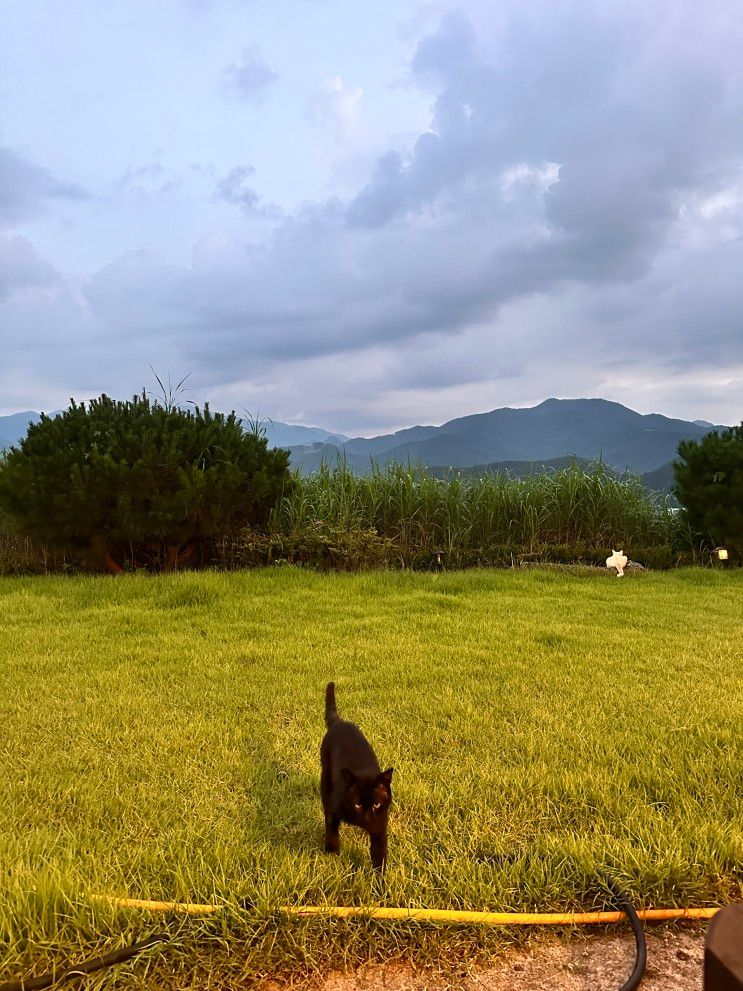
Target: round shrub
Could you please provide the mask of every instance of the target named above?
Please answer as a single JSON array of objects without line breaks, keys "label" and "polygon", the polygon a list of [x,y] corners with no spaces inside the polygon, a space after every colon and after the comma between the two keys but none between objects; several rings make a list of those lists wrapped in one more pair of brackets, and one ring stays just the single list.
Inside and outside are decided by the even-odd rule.
[{"label": "round shrub", "polygon": [[208,407],[185,410],[152,402],[144,394],[122,403],[104,395],[87,403],[72,403],[69,409],[54,417],[43,416],[16,448],[11,449],[0,473],[0,510],[8,514],[18,531],[48,546],[69,551],[96,569],[119,571],[127,564],[169,570],[207,558],[214,539],[235,526],[264,524],[288,480],[288,451],[268,449],[267,440],[256,431],[246,432],[235,414],[212,413]]}]

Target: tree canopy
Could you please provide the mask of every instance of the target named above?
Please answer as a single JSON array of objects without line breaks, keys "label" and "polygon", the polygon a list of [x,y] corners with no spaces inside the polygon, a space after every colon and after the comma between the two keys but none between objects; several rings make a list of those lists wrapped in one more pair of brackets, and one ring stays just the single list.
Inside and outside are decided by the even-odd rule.
[{"label": "tree canopy", "polygon": [[683,441],[678,445],[679,460],[674,463],[676,495],[684,508],[692,531],[702,538],[730,549],[739,564],[743,557],[743,423],[722,432],[712,431],[699,441]]},{"label": "tree canopy", "polygon": [[94,567],[120,570],[124,561],[169,569],[201,556],[212,540],[235,526],[264,524],[288,479],[289,452],[270,448],[257,429],[246,431],[236,414],[212,413],[208,406],[186,410],[152,401],[144,394],[122,403],[103,395],[86,403],[72,403],[63,413],[30,425],[26,437],[8,452],[0,474],[0,506],[21,532],[51,547],[65,549],[87,559]]}]

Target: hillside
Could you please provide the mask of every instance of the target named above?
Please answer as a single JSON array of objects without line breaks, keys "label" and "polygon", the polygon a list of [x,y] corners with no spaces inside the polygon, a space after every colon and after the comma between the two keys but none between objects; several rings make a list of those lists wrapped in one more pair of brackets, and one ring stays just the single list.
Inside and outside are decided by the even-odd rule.
[{"label": "hillside", "polygon": [[355,438],[340,445],[319,444],[292,448],[292,463],[306,471],[316,470],[322,461],[333,461],[340,455],[353,470],[366,471],[373,461],[383,464],[391,461],[420,463],[426,466],[467,467],[515,462],[546,462],[561,458],[592,460],[599,458],[618,470],[629,470],[641,474],[654,470],[674,459],[679,441],[686,439],[701,439],[711,428],[701,424],[653,414],[640,414],[617,403],[601,399],[548,400],[535,407],[522,409],[504,408],[454,419],[439,427],[417,426],[391,434],[368,438]]},{"label": "hillside", "polygon": [[649,488],[661,492],[670,493],[674,483],[673,459],[653,471],[642,475],[644,484]]}]

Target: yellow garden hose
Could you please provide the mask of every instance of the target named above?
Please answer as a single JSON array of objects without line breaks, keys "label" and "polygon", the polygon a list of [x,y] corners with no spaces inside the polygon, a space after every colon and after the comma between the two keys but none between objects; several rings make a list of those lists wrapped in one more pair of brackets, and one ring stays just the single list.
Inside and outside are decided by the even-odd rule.
[{"label": "yellow garden hose", "polygon": [[[478,924],[494,926],[517,925],[568,925],[607,924],[621,921],[626,917],[623,911],[601,911],[578,913],[502,913],[478,911],[464,911],[374,906],[300,906],[283,906],[280,911],[286,914],[299,917],[318,916],[341,918],[358,917],[457,924]],[[222,910],[221,905],[161,901],[94,895],[93,899],[116,907],[194,915],[210,915]],[[710,920],[720,909],[719,908],[674,908],[637,910],[639,918],[646,921],[694,920]]]},{"label": "yellow garden hose", "polygon": [[[460,911],[374,906],[285,906],[280,911],[295,918],[313,916],[343,918],[351,917],[458,924],[478,924],[492,926],[523,925],[576,925],[613,923],[629,918],[635,934],[637,954],[632,976],[622,987],[621,991],[635,991],[644,973],[646,958],[646,948],[640,920],[703,920],[712,918],[720,908],[674,909],[647,909],[638,911],[611,885],[617,904],[623,905],[624,911],[604,911],[576,913],[503,913],[477,911]],[[162,933],[100,957],[85,961],[80,964],[33,977],[0,984],[0,991],[42,991],[56,984],[123,962],[158,944],[165,945],[170,941],[167,933]],[[214,915],[226,906],[210,903],[205,904],[126,898],[104,895],[92,895],[92,900],[114,907],[158,912],[194,915]]]}]

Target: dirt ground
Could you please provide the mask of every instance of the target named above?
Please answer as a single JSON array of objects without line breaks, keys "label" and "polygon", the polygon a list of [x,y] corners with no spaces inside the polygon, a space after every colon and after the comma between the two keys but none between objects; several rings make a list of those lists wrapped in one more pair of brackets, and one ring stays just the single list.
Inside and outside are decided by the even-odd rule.
[{"label": "dirt ground", "polygon": [[[634,963],[634,941],[632,935],[622,936],[586,935],[569,939],[551,939],[524,950],[512,950],[494,962],[492,967],[472,972],[449,973],[444,966],[440,973],[414,970],[406,964],[370,965],[348,974],[333,973],[320,985],[322,991],[495,991],[617,991],[628,978]],[[705,927],[646,930],[648,953],[646,974],[640,986],[641,991],[702,991]]]}]

